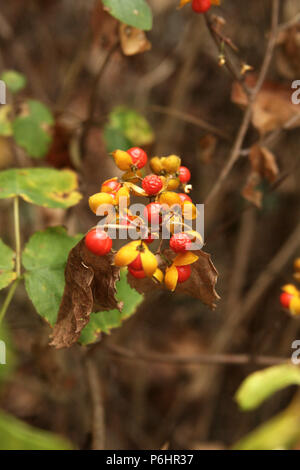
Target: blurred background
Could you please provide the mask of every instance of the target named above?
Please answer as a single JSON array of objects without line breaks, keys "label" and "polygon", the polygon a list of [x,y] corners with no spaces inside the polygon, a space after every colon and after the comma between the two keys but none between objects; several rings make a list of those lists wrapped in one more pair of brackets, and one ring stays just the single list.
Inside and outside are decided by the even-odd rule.
[{"label": "blurred background", "polygon": [[[216,310],[212,312],[198,300],[161,291],[148,295],[133,316],[89,352],[93,360],[92,368],[86,359],[86,349],[77,345],[67,350],[56,350],[48,346],[50,328],[36,313],[23,288],[19,289],[6,317],[6,333],[9,337],[14,359],[0,369],[7,377],[1,381],[0,407],[7,413],[33,426],[62,436],[79,449],[95,447],[95,410],[105,417],[105,445],[107,449],[225,449],[286,407],[295,393],[294,387],[282,391],[258,409],[247,413],[239,411],[233,397],[242,380],[261,366],[254,364],[181,364],[122,357],[112,352],[110,345],[120,345],[131,350],[190,356],[209,354],[237,353],[290,358],[292,341],[300,338],[300,322],[281,309],[279,299],[281,285],[292,282],[292,260],[300,254],[295,235],[300,213],[299,127],[278,131],[265,145],[275,157],[278,173],[274,181],[262,180],[259,188],[263,202],[254,204],[255,195],[243,190],[251,172],[248,149],[300,111],[300,105],[291,107],[291,82],[300,78],[300,24],[293,22],[300,11],[300,0],[281,1],[280,22],[290,24],[280,31],[272,64],[258,100],[256,111],[258,119],[269,113],[268,125],[250,125],[243,147],[244,151],[217,195],[205,208],[205,251],[209,252],[219,273],[217,289],[221,299]],[[112,112],[120,105],[136,110],[148,121],[154,136],[145,148],[150,156],[177,154],[192,171],[193,201],[203,203],[226,162],[242,117],[241,100],[232,96],[233,79],[225,68],[218,65],[218,51],[201,16],[192,14],[190,6],[178,11],[176,0],[148,0],[154,15],[154,28],[146,34],[153,49],[130,58],[114,47],[118,37],[118,22],[104,11],[100,0],[12,0],[0,4],[0,70],[15,69],[27,76],[27,86],[20,96],[31,96],[45,103],[56,116],[53,143],[44,161],[31,160],[22,150],[9,151],[4,138],[0,138],[0,168],[35,166],[69,167],[78,171],[83,201],[69,210],[49,210],[21,203],[21,233],[24,242],[35,231],[49,226],[64,225],[70,234],[85,233],[95,222],[95,216],[88,210],[87,197],[99,190],[102,181],[117,174],[108,155],[106,132]],[[238,56],[257,73],[263,60],[270,23],[270,0],[243,2],[236,0],[225,0],[213,12],[227,19],[223,30],[239,48]],[[11,201],[0,203],[0,234],[7,244],[14,244]],[[78,144],[83,122],[88,118],[92,101],[95,107],[93,121],[83,149]],[[100,79],[97,73],[109,53],[110,59]],[[291,248],[288,238],[294,235]]]}]

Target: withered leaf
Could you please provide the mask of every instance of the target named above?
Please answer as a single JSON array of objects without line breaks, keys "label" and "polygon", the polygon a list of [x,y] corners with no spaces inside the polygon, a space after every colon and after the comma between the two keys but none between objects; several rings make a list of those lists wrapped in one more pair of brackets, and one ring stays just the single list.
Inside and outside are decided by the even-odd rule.
[{"label": "withered leaf", "polygon": [[249,157],[251,165],[251,171],[249,175],[245,186],[242,191],[242,194],[244,198],[259,208],[261,208],[262,204],[263,194],[257,187],[261,182],[262,180],[266,180],[271,183],[275,181],[278,175],[279,171],[274,154],[270,150],[265,147],[256,144],[251,147]]},{"label": "withered leaf", "polygon": [[105,256],[97,256],[87,250],[84,243],[84,238],[71,250],[68,259],[65,274],[66,284],[58,315],[58,319],[53,331],[51,345],[57,348],[69,347],[78,340],[82,330],[87,324],[92,311],[120,308],[115,296],[116,292],[115,286],[119,276],[119,268],[112,266],[112,253]]},{"label": "withered leaf", "polygon": [[[184,293],[200,300],[212,309],[215,309],[216,303],[220,298],[215,289],[218,276],[218,272],[213,264],[209,254],[201,250],[197,250],[193,252],[200,258],[196,262],[191,265],[191,277],[185,282],[176,286],[175,293]],[[153,282],[152,279],[147,278],[143,279],[136,279],[128,272],[128,283],[140,293],[146,293],[161,288],[166,289],[164,285]],[[171,250],[167,249],[162,253],[171,261],[175,256]],[[161,261],[159,266],[163,271],[166,266],[165,262]]]},{"label": "withered leaf", "polygon": [[121,47],[123,52],[125,56],[130,56],[145,52],[151,49],[151,44],[146,35],[144,31],[127,25],[121,22],[119,30]]},{"label": "withered leaf", "polygon": [[[271,131],[282,127],[295,116],[300,114],[300,107],[292,103],[291,99],[292,91],[290,85],[286,86],[275,82],[266,81],[261,88],[253,105],[252,122],[253,126],[263,135]],[[231,98],[233,102],[244,107],[248,105],[248,99],[240,83],[238,82],[233,83]],[[251,88],[255,86],[256,78],[254,74],[249,74],[246,80],[246,84]],[[290,126],[290,128],[300,126],[300,118]]]}]

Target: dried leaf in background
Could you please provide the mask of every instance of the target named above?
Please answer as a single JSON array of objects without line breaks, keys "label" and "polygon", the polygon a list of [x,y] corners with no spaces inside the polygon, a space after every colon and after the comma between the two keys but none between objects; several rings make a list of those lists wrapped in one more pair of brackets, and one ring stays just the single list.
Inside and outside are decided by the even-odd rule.
[{"label": "dried leaf in background", "polygon": [[123,52],[125,56],[130,56],[142,53],[147,51],[151,49],[151,44],[146,35],[144,31],[127,25],[123,23],[120,23],[119,31],[121,47]]}]

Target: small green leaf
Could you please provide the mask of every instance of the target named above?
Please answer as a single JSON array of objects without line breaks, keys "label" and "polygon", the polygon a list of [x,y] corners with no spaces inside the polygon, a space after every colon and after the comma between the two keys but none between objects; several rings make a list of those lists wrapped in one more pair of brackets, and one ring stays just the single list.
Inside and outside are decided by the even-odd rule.
[{"label": "small green leaf", "polygon": [[119,302],[123,302],[122,312],[116,309],[114,310],[92,313],[88,324],[81,333],[80,342],[85,345],[92,343],[97,340],[99,333],[102,332],[109,334],[112,329],[121,326],[122,321],[134,314],[138,306],[143,301],[143,296],[134,289],[130,287],[127,281],[127,270],[122,270],[120,274],[120,279],[117,283],[117,292],[116,297]]},{"label": "small green leaf", "polygon": [[235,450],[286,450],[290,449],[299,442],[300,436],[300,430],[299,421],[300,411],[299,402],[295,401],[288,408],[257,428],[234,445],[232,449]]},{"label": "small green leaf", "polygon": [[49,432],[33,427],[9,414],[2,411],[0,413],[0,450],[72,450],[73,446],[68,440]]},{"label": "small green leaf", "polygon": [[149,6],[145,0],[103,0],[103,3],[109,13],[114,17],[126,24],[143,30],[150,30],[152,27],[152,12]]},{"label": "small green leaf", "polygon": [[26,78],[24,75],[17,71],[13,70],[6,70],[1,74],[0,79],[4,81],[6,85],[10,92],[14,94],[22,90],[26,85]]},{"label": "small green leaf", "polygon": [[27,202],[45,207],[58,208],[67,208],[76,205],[81,198],[81,194],[77,190],[77,176],[72,170],[58,170],[47,168],[27,168],[25,169],[11,169],[0,172],[0,199],[11,198],[15,196],[20,196]]},{"label": "small green leaf", "polygon": [[51,141],[51,137],[49,131],[50,126],[54,123],[53,116],[46,106],[39,102],[34,100],[28,100],[25,104],[25,110],[22,115],[16,118],[13,123],[13,133],[16,143],[25,149],[30,156],[36,158],[42,158],[48,151]]},{"label": "small green leaf", "polygon": [[140,146],[147,145],[153,142],[154,138],[153,130],[147,120],[140,114],[134,110],[124,107],[117,107],[109,114],[109,121],[104,130],[104,136],[108,151],[111,152],[116,149],[126,150],[132,146]]},{"label": "small green leaf", "polygon": [[291,385],[300,385],[300,369],[295,366],[287,364],[277,365],[254,373],[247,377],[241,385],[236,393],[235,398],[239,406],[244,410],[251,410],[257,407],[265,400],[276,392]]},{"label": "small green leaf", "polygon": [[0,135],[6,137],[8,137],[12,135],[12,125],[10,120],[9,119],[9,114],[11,111],[11,106],[9,105],[2,105],[4,106],[0,106]]},{"label": "small green leaf", "polygon": [[55,324],[65,284],[64,272],[69,252],[83,236],[81,234],[74,237],[69,236],[63,227],[53,227],[43,231],[37,232],[31,237],[24,250],[22,258],[23,265],[26,270],[25,277],[25,285],[27,292],[35,307],[38,313],[52,325]]},{"label": "small green leaf", "polygon": [[14,271],[14,260],[15,254],[13,250],[3,243],[3,242],[0,238],[0,290],[8,286],[12,281],[16,279],[16,274]]}]

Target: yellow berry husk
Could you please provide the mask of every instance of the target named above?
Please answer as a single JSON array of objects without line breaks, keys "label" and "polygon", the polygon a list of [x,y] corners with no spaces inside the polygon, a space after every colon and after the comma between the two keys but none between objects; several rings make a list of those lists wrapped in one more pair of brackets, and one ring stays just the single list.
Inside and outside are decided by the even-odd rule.
[{"label": "yellow berry husk", "polygon": [[300,294],[299,290],[297,289],[295,285],[291,284],[286,284],[281,288],[283,292],[285,292],[292,295],[296,295],[296,296]]},{"label": "yellow berry husk", "polygon": [[89,206],[92,211],[96,214],[98,209],[100,205],[106,205],[111,204],[111,205],[115,204],[115,200],[113,196],[111,194],[103,192],[101,192],[95,194],[89,198]]},{"label": "yellow berry husk", "polygon": [[182,211],[183,217],[187,220],[194,220],[197,216],[197,210],[196,206],[192,203],[188,201],[184,201],[184,202],[182,205]]},{"label": "yellow berry husk", "polygon": [[164,275],[162,271],[158,268],[157,268],[153,275],[154,280],[158,282],[158,283],[162,283],[164,278]]},{"label": "yellow berry husk", "polygon": [[175,155],[171,155],[169,156],[164,158],[164,159],[162,162],[162,166],[164,170],[168,173],[172,174],[177,172],[178,171],[181,164],[181,158]]},{"label": "yellow berry husk", "polygon": [[294,269],[296,272],[300,272],[300,258],[297,258],[294,262]]},{"label": "yellow berry husk", "polygon": [[132,157],[126,152],[121,150],[115,150],[117,151],[113,152],[113,157],[118,168],[123,171],[129,171],[133,163],[132,161]]},{"label": "yellow berry husk", "polygon": [[150,163],[150,167],[152,171],[156,174],[159,174],[162,170],[163,169],[162,164],[161,158],[160,158],[156,156],[156,157],[151,158]]},{"label": "yellow berry husk", "polygon": [[137,257],[140,253],[139,254],[138,248],[140,244],[139,240],[128,243],[121,248],[119,249],[114,258],[114,264],[119,267],[123,267],[127,266],[133,262]]},{"label": "yellow berry husk", "polygon": [[166,204],[169,206],[171,206],[177,204],[181,205],[181,200],[178,194],[178,193],[173,192],[169,191],[162,192],[159,198],[159,202],[162,204]]},{"label": "yellow berry husk", "polygon": [[144,248],[144,252],[140,252],[141,261],[143,269],[145,273],[148,277],[152,277],[158,267],[158,263],[156,257],[148,248],[145,244],[143,244]]},{"label": "yellow berry husk", "polygon": [[168,289],[173,292],[176,288],[178,280],[178,272],[175,265],[173,263],[171,266],[166,268],[166,270],[164,280],[165,284],[167,288]]},{"label": "yellow berry husk", "polygon": [[128,188],[124,186],[116,193],[116,197],[115,202],[117,205],[120,203],[120,198],[123,198],[127,206],[129,205],[130,201],[130,192]]},{"label": "yellow berry husk", "polygon": [[291,300],[290,302],[289,309],[291,313],[291,314],[296,316],[300,315],[300,296],[294,296]]},{"label": "yellow berry husk", "polygon": [[122,180],[128,182],[137,183],[140,181],[139,178],[140,177],[141,179],[142,175],[142,172],[139,170],[135,172],[135,173],[131,171],[128,171],[122,175]]},{"label": "yellow berry husk", "polygon": [[171,190],[171,191],[176,189],[178,188],[180,184],[180,180],[177,178],[173,178],[169,180],[167,186],[166,190]]}]

